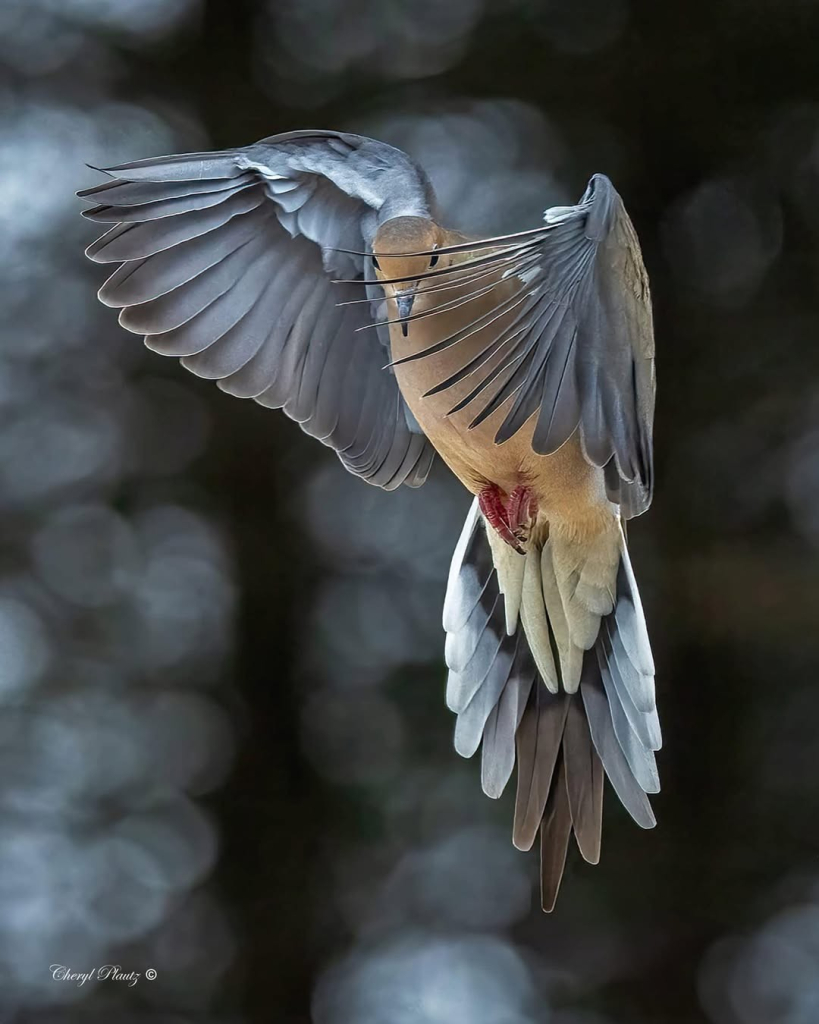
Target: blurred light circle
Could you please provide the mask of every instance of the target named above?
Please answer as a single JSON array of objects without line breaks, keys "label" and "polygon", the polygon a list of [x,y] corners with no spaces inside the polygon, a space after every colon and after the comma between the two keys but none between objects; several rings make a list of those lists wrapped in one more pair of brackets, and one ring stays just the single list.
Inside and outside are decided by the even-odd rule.
[{"label": "blurred light circle", "polygon": [[679,284],[718,301],[731,303],[744,302],[758,286],[780,250],[782,241],[781,214],[777,203],[765,194],[755,195],[751,182],[728,179],[716,179],[706,182],[674,203],[665,216],[661,232],[666,257]]},{"label": "blurred light circle", "polygon": [[[26,258],[23,244],[39,237],[51,238],[58,226],[65,222],[66,230],[79,242],[89,231],[77,215],[77,203],[72,193],[91,182],[92,173],[84,169],[86,161],[102,167],[133,157],[134,153],[151,149],[162,152],[171,147],[173,135],[164,119],[143,107],[124,103],[101,103],[99,107],[85,110],[55,102],[24,99],[0,112],[0,129],[5,139],[0,151],[0,180],[4,181],[0,195],[0,256],[12,264],[22,256],[22,265],[35,264],[44,257],[34,252]],[[48,189],[32,189],[32,180],[49,180]],[[60,282],[51,280],[50,287],[59,291]],[[93,173],[93,181],[99,182],[99,173]]]},{"label": "blurred light circle", "polygon": [[201,8],[200,0],[4,0],[0,8],[0,51],[15,67],[29,75],[53,72],[77,55],[95,31],[119,32],[127,36],[156,38],[178,29]]},{"label": "blurred light circle", "polygon": [[0,55],[4,63],[27,75],[42,75],[54,72],[79,54],[85,41],[83,33],[69,23],[52,17],[37,0],[5,0],[0,6]]},{"label": "blurred light circle", "polygon": [[458,829],[471,829],[477,820],[485,820],[487,813],[486,797],[477,781],[479,764],[474,762],[463,765],[464,771],[447,773],[444,777],[438,776],[432,785],[433,778],[424,779],[428,773],[422,772],[420,779],[407,779],[414,792],[412,813],[416,821],[415,828],[430,839],[440,839],[448,836]]},{"label": "blurred light circle", "polygon": [[115,829],[99,839],[96,845],[86,849],[86,856],[96,869],[98,882],[97,890],[85,909],[85,924],[106,943],[130,941],[140,937],[159,924],[167,912],[173,891],[156,882],[164,874],[149,848],[128,838],[121,838]]},{"label": "blurred light circle", "polygon": [[220,783],[228,770],[233,748],[230,726],[226,715],[213,700],[198,694],[179,691],[168,691],[149,697],[137,718],[141,745],[145,748],[151,772],[158,786],[171,787],[199,794],[206,792]]},{"label": "blurred light circle", "polygon": [[82,748],[82,732],[61,718],[59,714],[34,705],[0,715],[0,774],[5,782],[4,803],[19,813],[62,818],[69,809],[71,800],[81,786],[87,767],[87,754]]},{"label": "blurred light circle", "polygon": [[87,853],[94,858],[100,881],[95,897],[86,910],[88,921],[108,941],[121,941],[138,937],[157,925],[164,917],[171,900],[202,880],[212,867],[216,856],[215,832],[209,820],[191,803],[178,798],[166,806],[130,814],[114,824]]},{"label": "blurred light circle", "polygon": [[217,533],[197,514],[176,506],[158,506],[136,517],[137,533],[143,549],[144,569],[134,588],[134,603],[139,619],[140,645],[139,656],[145,665],[154,668],[170,667],[187,658],[203,660],[222,654],[230,636],[234,591],[225,553]]},{"label": "blurred light circle", "polygon": [[82,483],[99,482],[115,473],[119,449],[119,431],[112,415],[106,410],[75,401],[63,400],[14,421],[0,436],[0,487],[7,503],[38,500],[55,490]]},{"label": "blurred light circle", "polygon": [[[546,208],[559,204],[557,200],[567,198],[565,192],[547,172],[535,170],[519,170],[512,174],[502,171],[484,176],[467,187],[463,197],[464,206],[478,212],[470,222],[471,230],[474,234],[485,237],[516,230],[525,230],[539,226]],[[501,207],[497,205],[496,197],[506,192],[506,197]]]},{"label": "blurred light circle", "polygon": [[48,666],[51,656],[51,644],[41,620],[34,610],[26,604],[9,596],[0,595],[0,700],[16,696],[38,680]]},{"label": "blurred light circle", "polygon": [[371,577],[341,577],[326,583],[313,609],[312,630],[316,642],[309,659],[330,678],[343,685],[359,686],[381,681],[389,671],[403,664],[425,659],[428,653],[419,648],[412,624],[406,613],[406,603],[401,594],[401,580],[381,580]]},{"label": "blurred light circle", "polygon": [[167,803],[141,813],[134,813],[118,823],[111,833],[119,842],[130,844],[144,855],[134,861],[134,878],[144,885],[161,889],[186,889],[201,881],[213,865],[217,850],[216,834],[210,818],[193,802],[180,796]]},{"label": "blurred light circle", "polygon": [[40,718],[44,726],[50,722],[55,731],[53,757],[62,756],[66,795],[81,803],[117,796],[121,797],[133,786],[143,783],[150,770],[150,752],[139,729],[139,721],[128,695],[101,689],[101,678],[95,687],[77,688],[51,700]]},{"label": "blurred light circle", "polygon": [[174,31],[201,9],[201,0],[33,0],[61,17],[75,19],[78,24],[154,37]]},{"label": "blurred light circle", "polygon": [[819,905],[808,904],[787,909],[767,923],[759,933],[747,943],[737,960],[730,975],[729,990],[731,1005],[741,1024],[813,1024],[819,1013]]},{"label": "blurred light circle", "polygon": [[[356,72],[383,78],[421,78],[442,73],[459,60],[482,13],[483,0],[449,0],[445,5],[433,0],[415,0],[414,4],[388,3],[376,0],[268,0],[262,19],[262,25],[272,22],[271,28],[257,32],[257,43],[261,67],[260,84],[269,89],[272,80],[277,93],[305,102],[325,101],[342,87],[344,76]],[[300,88],[292,90],[287,87],[296,82]]]},{"label": "blurred light circle", "polygon": [[135,538],[129,524],[115,512],[103,505],[80,505],[65,507],[49,518],[33,538],[32,549],[35,565],[41,577],[53,591],[74,604],[91,608],[105,606],[121,598],[133,583],[138,567],[138,550]]},{"label": "blurred light circle", "polygon": [[484,828],[472,828],[455,832],[427,849],[414,851],[406,856],[396,869],[388,885],[388,899],[407,904],[410,912],[421,916],[422,921],[480,929],[500,929],[508,926],[528,913],[531,903],[531,885],[525,858],[511,845],[507,834]]},{"label": "blurred light circle", "polygon": [[[0,898],[4,927],[26,929],[43,934],[59,928],[88,895],[89,877],[83,873],[83,861],[76,846],[65,834],[40,827],[32,830],[24,825],[6,833],[0,844]],[[59,892],[65,890],[61,899]]]},{"label": "blurred light circle", "polygon": [[327,560],[335,567],[344,570],[366,570],[384,566],[394,567],[400,574],[445,580],[451,553],[469,506],[469,500],[462,488],[449,473],[433,474],[421,489],[404,488],[389,493],[370,487],[362,496],[360,480],[331,464],[320,469],[311,479],[306,488],[308,525]]},{"label": "blurred light circle", "polygon": [[511,944],[499,938],[480,935],[457,935],[442,937],[427,933],[407,932],[373,947],[354,952],[320,979],[313,1000],[314,1024],[449,1024],[536,1024],[524,1011],[533,990],[529,973],[521,957]]}]

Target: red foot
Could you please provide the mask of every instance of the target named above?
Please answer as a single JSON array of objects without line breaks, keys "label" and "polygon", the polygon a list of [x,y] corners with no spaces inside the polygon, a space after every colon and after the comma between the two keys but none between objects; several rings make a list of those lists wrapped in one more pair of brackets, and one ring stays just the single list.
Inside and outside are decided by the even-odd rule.
[{"label": "red foot", "polygon": [[509,496],[506,509],[509,522],[513,529],[528,528],[537,515],[537,501],[533,492],[527,487],[520,485],[515,487]]},{"label": "red foot", "polygon": [[479,507],[486,520],[497,532],[503,540],[519,553],[524,554],[523,545],[528,538],[529,532],[537,514],[537,500],[530,488],[520,485],[514,488],[505,504],[500,489],[495,485],[489,485],[479,493]]}]

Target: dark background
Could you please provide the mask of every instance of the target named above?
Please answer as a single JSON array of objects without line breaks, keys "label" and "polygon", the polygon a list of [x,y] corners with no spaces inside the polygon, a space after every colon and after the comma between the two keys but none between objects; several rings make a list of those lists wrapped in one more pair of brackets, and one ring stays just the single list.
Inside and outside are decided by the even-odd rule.
[{"label": "dark background", "polygon": [[[0,352],[0,984],[1,1021],[270,1022],[338,1024],[813,1024],[819,1019],[819,786],[816,575],[819,538],[819,407],[816,287],[819,251],[819,6],[809,0],[417,0],[233,0],[0,0],[0,254],[3,336]],[[612,176],[639,232],[653,289],[658,367],[655,505],[629,532],[656,657],[664,735],[657,831],[641,833],[609,798],[600,867],[581,866],[574,850],[555,915],[537,910],[536,858],[511,849],[511,792],[496,805],[480,796],[478,763],[463,763],[452,750],[439,620],[446,569],[469,499],[439,466],[422,491],[385,495],[346,475],[334,457],[281,415],[235,400],[141,349],[93,299],[103,275],[81,257],[94,231],[80,220],[72,192],[98,179],[83,167],[170,151],[227,147],[303,126],[359,130],[404,146],[429,168],[451,225],[477,232],[535,227],[545,206],[576,200],[594,171]],[[58,981],[48,965],[86,971],[107,963],[158,974],[155,982]]]}]

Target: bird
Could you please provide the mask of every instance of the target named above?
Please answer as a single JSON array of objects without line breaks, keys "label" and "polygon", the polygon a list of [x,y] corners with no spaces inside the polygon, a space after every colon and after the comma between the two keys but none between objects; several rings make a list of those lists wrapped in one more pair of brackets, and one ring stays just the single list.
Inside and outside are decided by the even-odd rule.
[{"label": "bird", "polygon": [[119,324],[229,394],[279,409],[337,454],[346,470],[385,490],[423,485],[437,455],[474,497],[451,562],[443,611],[447,706],[455,714],[454,747],[465,758],[480,752],[480,783],[487,796],[499,799],[517,768],[512,843],[526,851],[540,838],[541,906],[554,909],[572,834],[583,860],[595,865],[600,859],[604,776],[639,827],[657,824],[648,796],[660,790],[655,754],[661,746],[651,646],[627,545],[626,522],[647,510],[654,494],[653,429],[656,381],[651,298],[638,238],[619,194],[605,174],[594,174],[577,205],[547,208],[540,225],[511,234],[475,239],[447,228],[429,177],[408,154],[386,143],[346,132],[307,130],[277,134],[246,147],[135,160],[99,170],[106,180],[77,194],[92,205],[83,215],[108,229],[85,250],[92,261],[119,265],[98,291],[101,302],[119,310]]}]

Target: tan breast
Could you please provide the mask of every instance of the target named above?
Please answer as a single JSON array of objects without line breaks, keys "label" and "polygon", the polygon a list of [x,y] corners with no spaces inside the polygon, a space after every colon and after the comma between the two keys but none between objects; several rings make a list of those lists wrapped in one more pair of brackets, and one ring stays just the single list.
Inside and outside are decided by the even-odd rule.
[{"label": "tan breast", "polygon": [[[508,493],[521,482],[535,488],[543,513],[552,511],[567,515],[605,499],[601,471],[592,468],[583,457],[578,440],[572,439],[551,457],[535,455],[530,444],[537,416],[533,416],[510,440],[498,446],[493,439],[512,402],[512,396],[484,422],[470,431],[469,425],[486,402],[502,384],[499,380],[461,411],[447,415],[474,388],[480,376],[495,367],[503,355],[495,355],[476,372],[444,392],[424,398],[424,394],[476,357],[514,318],[513,310],[446,350],[395,368],[401,392],[426,435],[467,489],[476,494],[491,482]],[[406,339],[397,324],[390,327],[392,359],[399,359],[432,345],[493,310],[524,287],[517,277],[503,280],[499,274],[480,283],[496,282],[493,290],[454,309],[446,310],[411,322]],[[431,310],[468,293],[469,284],[445,291],[418,296],[412,313]],[[397,315],[391,302],[391,318]]]}]

